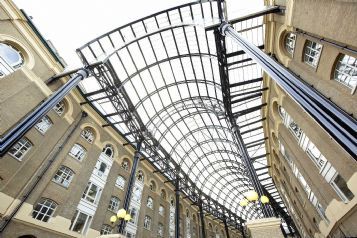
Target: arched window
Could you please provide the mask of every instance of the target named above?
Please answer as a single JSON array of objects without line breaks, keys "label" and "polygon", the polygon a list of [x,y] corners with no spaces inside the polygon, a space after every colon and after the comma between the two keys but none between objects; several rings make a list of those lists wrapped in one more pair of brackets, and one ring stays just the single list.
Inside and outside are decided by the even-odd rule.
[{"label": "arched window", "polygon": [[74,173],[72,170],[65,166],[61,166],[59,170],[56,173],[53,179],[51,180],[65,187],[68,187],[71,182],[72,178],[73,180]]},{"label": "arched window", "polygon": [[286,112],[284,108],[283,107],[279,105],[278,107],[278,111],[281,118],[284,120],[286,116]]},{"label": "arched window", "polygon": [[35,127],[41,134],[45,134],[47,130],[51,127],[53,123],[52,122],[48,116],[44,116],[35,126]]},{"label": "arched window", "polygon": [[65,103],[62,101],[61,101],[55,105],[53,109],[60,117],[65,111]]},{"label": "arched window", "polygon": [[31,149],[32,145],[32,143],[25,137],[23,137],[10,149],[8,153],[15,158],[20,161],[21,161],[26,153]]},{"label": "arched window", "polygon": [[93,130],[92,129],[87,127],[87,128],[84,129],[81,133],[81,137],[85,139],[85,140],[91,144],[93,143],[94,139],[95,139]]},{"label": "arched window", "polygon": [[149,185],[149,189],[154,192],[156,191],[156,183],[152,180],[151,180]]},{"label": "arched window", "polygon": [[140,169],[137,174],[137,180],[141,182],[144,182],[144,175],[142,171]]},{"label": "arched window", "polygon": [[125,184],[125,178],[119,175],[116,180],[116,184],[115,185],[121,189],[124,190]]},{"label": "arched window", "polygon": [[357,85],[357,59],[354,57],[348,55],[340,54],[336,66],[334,73],[334,80],[335,80],[354,90],[356,90],[355,89]]},{"label": "arched window", "polygon": [[86,154],[86,150],[80,145],[78,144],[74,144],[74,145],[68,154],[74,158],[79,159],[77,160],[82,161]]},{"label": "arched window", "polygon": [[165,212],[165,210],[164,206],[160,204],[159,209],[159,214],[162,216],[164,216]]},{"label": "arched window", "polygon": [[48,222],[49,219],[53,214],[57,206],[57,203],[49,199],[42,198],[37,204],[34,209],[32,213],[32,217],[35,219],[45,222]]},{"label": "arched window", "polygon": [[152,220],[150,216],[145,216],[144,221],[144,228],[150,230],[151,230],[151,222]]},{"label": "arched window", "polygon": [[291,55],[293,55],[295,46],[296,39],[296,35],[293,33],[290,32],[286,34],[284,44],[285,42],[285,48],[287,52]]},{"label": "arched window", "polygon": [[152,210],[154,205],[153,202],[154,204],[153,198],[149,196],[147,200],[147,207],[151,208]]},{"label": "arched window", "polygon": [[9,75],[18,69],[23,65],[24,61],[24,60],[21,53],[13,47],[7,44],[1,43],[0,44],[0,78],[5,77],[3,76]]},{"label": "arched window", "polygon": [[122,167],[125,171],[129,171],[130,169],[130,164],[128,159],[126,158],[124,158],[121,164],[121,169]]},{"label": "arched window", "polygon": [[112,230],[113,230],[111,226],[106,224],[103,224],[101,228],[100,234],[103,235],[105,235],[112,234]]},{"label": "arched window", "polygon": [[160,195],[162,199],[166,200],[167,194],[166,196],[166,191],[163,189],[162,188]]},{"label": "arched window", "polygon": [[109,145],[109,144],[107,145],[103,148],[102,153],[111,158],[114,156],[114,150],[112,146],[113,145]]},{"label": "arched window", "polygon": [[115,213],[117,213],[119,209],[120,203],[120,199],[118,197],[112,196],[109,203],[108,210],[113,211]]},{"label": "arched window", "polygon": [[306,43],[304,48],[304,52],[303,59],[305,63],[315,68],[317,67],[319,60],[322,48],[322,45],[316,42],[308,40],[306,40]]}]

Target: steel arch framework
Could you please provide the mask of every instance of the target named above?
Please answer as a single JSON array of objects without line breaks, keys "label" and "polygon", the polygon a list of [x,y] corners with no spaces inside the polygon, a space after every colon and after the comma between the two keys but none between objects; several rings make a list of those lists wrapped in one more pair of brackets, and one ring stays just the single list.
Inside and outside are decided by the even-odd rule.
[{"label": "steel arch framework", "polygon": [[[247,146],[249,157],[264,158],[265,148],[256,142],[265,140],[261,125],[262,119],[259,112],[261,106],[262,79],[262,71],[246,54],[232,45],[225,45],[224,52],[217,47],[217,37],[212,29],[208,29],[207,25],[219,24],[222,20],[221,1],[199,1],[194,3],[186,4],[154,14],[118,28],[95,39],[76,51],[86,66],[97,60],[103,63],[91,69],[94,77],[84,80],[79,87],[86,100],[107,122],[107,126],[112,126],[133,145],[144,138],[141,153],[170,183],[180,179],[180,191],[195,204],[201,203],[205,211],[235,227],[240,229],[245,219],[264,217],[261,207],[241,209],[238,202],[244,198],[243,192],[254,189],[252,180],[242,159],[242,152],[237,144],[237,138],[232,127],[236,125],[247,128],[241,134],[241,139]],[[237,30],[248,37],[253,43],[260,47],[264,46],[264,26],[262,17],[253,17],[234,24]],[[226,72],[230,79],[229,85],[224,80],[221,67],[223,53],[227,64]],[[266,166],[266,162],[255,160],[258,169]],[[235,98],[231,105],[227,105],[227,97]],[[231,90],[228,96],[225,90],[228,86]]]}]

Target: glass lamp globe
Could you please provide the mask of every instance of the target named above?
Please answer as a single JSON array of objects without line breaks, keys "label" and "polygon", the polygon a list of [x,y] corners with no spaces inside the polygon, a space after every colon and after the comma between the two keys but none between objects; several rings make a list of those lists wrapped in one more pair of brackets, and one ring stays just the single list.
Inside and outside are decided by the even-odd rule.
[{"label": "glass lamp globe", "polygon": [[269,198],[268,197],[263,195],[262,197],[261,195],[260,201],[264,204],[269,203]]},{"label": "glass lamp globe", "polygon": [[242,199],[239,204],[240,204],[240,206],[244,207],[248,205],[248,200],[246,199]]},{"label": "glass lamp globe", "polygon": [[259,197],[258,193],[253,190],[252,190],[250,191],[249,191],[245,194],[246,198],[250,201],[257,201]]},{"label": "glass lamp globe", "polygon": [[125,221],[127,221],[131,220],[131,215],[130,214],[126,214],[124,218]]},{"label": "glass lamp globe", "polygon": [[110,221],[111,223],[115,223],[117,221],[117,217],[114,215],[110,217]]},{"label": "glass lamp globe", "polygon": [[126,214],[125,208],[124,210],[123,208],[121,209],[117,212],[117,217],[120,218],[124,218]]}]

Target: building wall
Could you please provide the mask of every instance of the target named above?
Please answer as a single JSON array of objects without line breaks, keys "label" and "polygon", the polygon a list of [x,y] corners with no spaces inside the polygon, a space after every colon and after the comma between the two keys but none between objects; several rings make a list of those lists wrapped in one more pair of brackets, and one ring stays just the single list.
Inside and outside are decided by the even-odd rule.
[{"label": "building wall", "polygon": [[[271,167],[269,171],[302,236],[309,237],[331,237],[356,236],[357,232],[354,223],[356,215],[357,175],[357,167],[356,160],[339,146],[320,126],[267,75],[264,75],[264,84],[270,88],[264,95],[264,100],[269,104],[262,112],[267,118],[265,125],[265,132],[269,139],[266,143],[267,148],[270,148],[269,163]],[[357,5],[350,1],[319,1],[305,0],[301,1],[290,0],[275,2],[287,7],[284,15],[276,14],[266,17],[266,52],[275,55],[277,60],[346,112],[356,118],[357,113],[356,102],[357,96],[355,92],[339,82],[332,80],[339,54],[347,54],[356,58],[357,55],[337,46],[323,42],[317,39],[327,39],[332,42],[353,49],[357,49],[357,44],[355,40],[357,32],[353,26],[356,22]],[[303,132],[303,136],[310,140],[327,160],[324,166],[331,166],[343,179],[346,185],[353,195],[352,199],[344,201],[332,185],[332,181],[328,182],[324,173],[324,169],[319,169],[303,145],[302,139],[297,140],[279,113],[279,106],[283,108]],[[322,51],[316,68],[312,67],[304,62],[303,57],[305,46],[307,39],[322,44]],[[319,214],[319,210],[310,200],[301,181],[301,175],[325,211],[325,218]],[[292,55],[287,52],[284,42],[287,32],[292,32],[296,34],[296,41],[294,50]],[[298,29],[309,34],[298,34]],[[286,160],[286,153],[288,154],[292,162]]]},{"label": "building wall", "polygon": [[[88,105],[80,105],[84,100],[76,89],[64,98],[65,112],[59,116],[53,109],[47,114],[53,125],[43,134],[33,127],[25,136],[32,144],[31,149],[19,160],[8,154],[0,159],[0,224],[4,223],[33,185],[43,170],[46,171],[4,231],[4,237],[18,237],[22,235],[33,235],[37,237],[96,237],[100,235],[100,231],[103,224],[111,225],[109,220],[115,213],[107,209],[111,197],[116,196],[120,199],[122,207],[127,186],[122,190],[115,185],[117,176],[121,174],[128,182],[129,172],[121,167],[123,160],[128,159],[131,165],[135,149],[122,145],[126,142],[110,127],[101,127],[106,122]],[[0,43],[6,43],[20,51],[24,59],[24,65],[12,73],[0,79],[0,131],[2,135],[56,90],[68,79],[62,79],[50,85],[46,85],[45,81],[52,76],[63,71],[61,64],[54,58],[35,33],[22,14],[11,1],[0,1]],[[164,178],[158,173],[153,173],[154,169],[146,161],[140,161],[138,170],[144,171],[145,178],[137,227],[137,237],[157,237],[157,227],[159,222],[164,225],[164,237],[169,237],[169,218],[170,198],[174,196],[174,188],[172,184],[166,183]],[[112,145],[115,151],[112,165],[90,226],[85,235],[69,230],[72,220],[85,189],[103,149],[108,144]],[[181,230],[182,237],[186,237],[186,219],[190,219],[190,229],[191,237],[197,237],[200,228],[197,207],[193,206],[188,199],[182,199],[181,206],[182,225]],[[50,199],[58,204],[48,223],[32,218],[33,209],[42,198]],[[53,177],[62,165],[71,169],[75,173],[68,188],[53,181]],[[224,238],[224,226],[211,216],[205,216],[207,234],[213,236],[217,234]],[[68,154],[76,143],[84,147],[87,153],[81,162]],[[91,128],[95,136],[94,140],[91,144],[80,135],[85,128]],[[152,218],[152,225],[150,230],[144,228],[144,218],[147,214]],[[146,202],[149,195],[155,200],[153,209],[147,207]],[[165,207],[164,217],[158,214],[159,204]],[[231,237],[240,237],[239,231],[231,229]],[[149,185],[152,180],[156,183],[156,191],[151,191]],[[162,198],[160,194],[163,188],[166,192],[166,199]],[[52,163],[48,169],[44,169],[48,163]],[[192,230],[195,225],[196,231]],[[115,232],[116,227],[112,226]]]}]

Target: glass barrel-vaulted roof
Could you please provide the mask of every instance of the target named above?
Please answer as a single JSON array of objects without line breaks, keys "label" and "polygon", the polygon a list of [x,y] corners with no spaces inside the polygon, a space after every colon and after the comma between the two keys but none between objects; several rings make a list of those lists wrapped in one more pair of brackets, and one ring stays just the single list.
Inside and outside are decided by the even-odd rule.
[{"label": "glass barrel-vaulted roof", "polygon": [[[108,124],[103,126],[112,126],[131,143],[137,142],[139,137],[144,136],[145,140],[142,149],[142,153],[156,169],[169,179],[175,179],[175,169],[179,169],[179,177],[191,183],[190,189],[206,195],[218,204],[245,219],[262,217],[262,212],[256,207],[250,206],[243,208],[239,206],[239,201],[244,198],[243,193],[253,188],[246,172],[227,114],[223,98],[214,31],[206,27],[220,23],[216,1],[202,1],[184,5],[154,14],[118,28],[97,38],[80,48],[78,52],[84,63],[88,64],[99,61],[104,63],[94,69],[95,76],[84,80],[79,87],[88,102],[105,118]],[[259,168],[266,167],[264,140],[260,110],[249,110],[262,104],[261,94],[246,100],[246,95],[251,95],[251,91],[263,89],[262,80],[231,87],[232,101],[239,99],[232,106],[232,113],[240,113],[236,123],[241,127],[242,136],[245,144],[249,145],[248,154],[256,158],[254,167]],[[262,78],[262,71],[244,52],[228,58],[228,68],[230,84]],[[256,45],[264,47],[264,29],[262,16],[234,24],[234,27]],[[239,52],[238,46],[228,40],[226,43],[227,53]],[[267,182],[270,178],[264,175],[259,178]],[[194,199],[190,194],[186,194],[189,198]],[[267,169],[259,171],[265,174]]]}]

